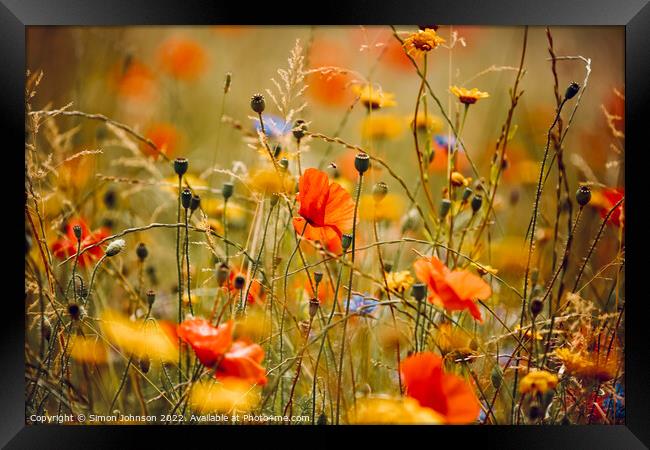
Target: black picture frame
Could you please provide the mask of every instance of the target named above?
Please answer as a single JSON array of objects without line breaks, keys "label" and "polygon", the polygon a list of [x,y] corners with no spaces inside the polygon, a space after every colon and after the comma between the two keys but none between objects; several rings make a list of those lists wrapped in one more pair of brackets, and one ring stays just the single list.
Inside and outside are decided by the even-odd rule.
[{"label": "black picture frame", "polygon": [[[0,114],[3,131],[2,178],[9,185],[2,192],[5,214],[0,249],[6,261],[2,305],[0,389],[2,412],[0,419],[0,443],[7,448],[133,448],[166,447],[177,441],[191,448],[195,439],[205,440],[207,446],[223,442],[224,436],[249,440],[263,438],[268,443],[294,443],[309,447],[324,441],[334,446],[344,436],[357,433],[365,446],[383,443],[387,437],[395,437],[407,445],[479,445],[500,448],[608,448],[648,448],[650,444],[650,350],[650,328],[647,324],[647,299],[642,285],[647,227],[643,223],[648,186],[643,183],[644,158],[648,140],[644,129],[650,116],[650,6],[647,0],[547,0],[543,1],[501,0],[480,1],[458,0],[444,4],[438,1],[404,0],[382,3],[365,0],[332,0],[322,3],[295,2],[258,4],[238,2],[151,0],[0,0],[0,71],[1,77]],[[24,295],[20,265],[15,263],[23,250],[19,231],[24,225],[24,198],[15,191],[23,152],[25,59],[26,26],[35,25],[109,25],[300,24],[317,22],[323,24],[400,24],[424,22],[484,25],[616,25],[625,27],[626,77],[626,163],[626,181],[626,234],[633,242],[626,252],[627,289],[626,316],[626,426],[591,426],[515,427],[511,426],[415,427],[291,427],[251,427],[243,435],[238,427],[193,427],[189,430],[172,427],[149,426],[119,427],[111,426],[77,427],[50,425],[26,426],[24,410],[24,308],[19,299]],[[327,441],[319,440],[318,433],[332,434]],[[293,430],[299,430],[303,436],[293,437]]]}]

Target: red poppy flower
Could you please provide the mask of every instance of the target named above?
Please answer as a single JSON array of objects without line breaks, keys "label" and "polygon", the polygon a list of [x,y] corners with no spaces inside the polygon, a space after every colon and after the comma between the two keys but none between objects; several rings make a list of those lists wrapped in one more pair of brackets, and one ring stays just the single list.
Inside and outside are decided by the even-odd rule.
[{"label": "red poppy flower", "polygon": [[348,87],[353,80],[349,73],[339,70],[333,69],[334,67],[343,68],[347,65],[345,48],[334,42],[321,39],[317,39],[311,46],[309,55],[310,65],[310,69],[327,68],[331,70],[316,71],[309,74],[306,81],[309,87],[307,93],[315,101],[325,106],[334,106],[351,105],[354,99],[354,95]]},{"label": "red poppy flower", "polygon": [[[154,143],[160,152],[168,156],[172,156],[178,148],[181,141],[181,135],[173,125],[168,123],[157,123],[150,126],[146,131],[145,136]],[[161,155],[153,149],[147,144],[143,143],[140,147],[143,153],[156,159]]]},{"label": "red poppy flower", "polygon": [[178,325],[177,332],[179,337],[191,346],[202,364],[207,367],[213,367],[228,350],[232,344],[232,335],[234,322],[230,321],[217,327],[212,326],[206,319],[194,319],[186,320]]},{"label": "red poppy flower", "polygon": [[334,182],[330,184],[326,173],[313,168],[308,168],[300,178],[299,185],[298,201],[300,202],[299,216],[293,219],[294,230],[307,239],[321,242],[329,250],[336,253],[342,251],[341,242],[342,233],[352,228],[355,203],[350,194],[342,188],[339,184]]},{"label": "red poppy flower", "polygon": [[[600,192],[604,198],[603,204],[599,206],[599,211],[602,218],[605,218],[608,213],[614,205],[624,197],[624,188],[605,188]],[[612,213],[608,221],[608,223],[619,226],[624,223],[624,203],[621,203]]]},{"label": "red poppy flower", "polygon": [[425,352],[412,355],[405,359],[400,366],[401,376],[407,396],[417,399],[421,406],[430,408],[443,416],[448,424],[465,424],[474,422],[477,418],[480,411],[480,404],[471,385],[462,378],[452,374],[444,373],[442,365],[442,359],[436,354],[429,352]]},{"label": "red poppy flower", "polygon": [[159,59],[163,70],[173,77],[180,80],[191,81],[195,80],[205,71],[207,64],[207,53],[199,43],[191,39],[176,37],[172,37],[165,41],[161,46],[159,50]]},{"label": "red poppy flower", "polygon": [[[91,232],[85,222],[81,219],[77,218],[69,221],[66,226],[66,235],[58,239],[52,244],[51,249],[54,256],[60,259],[65,259],[76,254],[77,250],[77,239],[74,233],[74,227],[78,225],[81,229],[81,250],[100,241],[109,236],[108,228],[102,227],[95,231]],[[100,258],[103,254],[103,250],[98,246],[91,248],[79,256],[78,263],[81,267],[86,267],[93,261]]]},{"label": "red poppy flower", "polygon": [[264,351],[260,345],[253,343],[249,343],[243,340],[239,340],[234,342],[219,364],[215,372],[215,378],[219,379],[236,378],[247,382],[253,384],[265,385],[267,382],[266,371],[261,364],[264,357]]},{"label": "red poppy flower", "polygon": [[451,270],[435,257],[428,260],[423,258],[415,261],[414,266],[417,278],[427,284],[429,293],[429,302],[439,304],[450,311],[467,309],[474,318],[480,321],[482,320],[480,312],[476,304],[477,299],[487,299],[491,294],[491,288],[482,278],[465,270]]},{"label": "red poppy flower", "polygon": [[[248,290],[247,300],[249,304],[253,304],[257,302],[262,302],[265,298],[265,291],[263,286],[258,279],[253,280],[249,292]],[[239,297],[239,290],[235,286],[235,278],[239,275],[246,277],[244,272],[236,270],[231,270],[227,280],[224,284],[232,296]],[[248,288],[248,284],[244,283],[244,293]]]},{"label": "red poppy flower", "polygon": [[243,340],[233,341],[233,332],[234,324],[232,320],[217,327],[212,326],[208,320],[197,318],[186,320],[177,326],[178,336],[192,347],[196,355],[204,366],[216,369],[214,375],[216,379],[235,378],[251,383],[263,385],[267,383],[266,372],[261,365],[265,353],[260,345]]}]

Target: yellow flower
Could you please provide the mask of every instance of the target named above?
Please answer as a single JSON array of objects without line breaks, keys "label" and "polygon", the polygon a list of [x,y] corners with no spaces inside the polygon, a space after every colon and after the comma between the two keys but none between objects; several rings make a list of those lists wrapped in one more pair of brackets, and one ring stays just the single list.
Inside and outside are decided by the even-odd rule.
[{"label": "yellow flower", "polygon": [[253,173],[250,179],[250,185],[253,191],[265,194],[288,193],[292,192],[295,184],[293,177],[287,174],[280,175],[275,169],[262,169]]},{"label": "yellow flower", "polygon": [[546,371],[533,369],[525,376],[520,380],[519,389],[520,393],[524,394],[529,393],[534,394],[538,393],[543,394],[550,389],[553,389],[557,386],[558,380],[557,376]]},{"label": "yellow flower", "polygon": [[190,395],[190,403],[193,408],[202,413],[218,412],[229,413],[234,410],[241,411],[250,411],[259,403],[259,389],[255,388],[251,388],[250,384],[234,378],[232,379],[225,379],[221,382],[211,381],[206,381],[195,384],[192,388]]},{"label": "yellow flower", "polygon": [[381,140],[383,139],[388,140],[397,138],[403,133],[403,122],[399,117],[391,115],[378,115],[376,114],[364,119],[362,123],[361,134],[366,139]]},{"label": "yellow flower", "polygon": [[152,359],[159,359],[163,361],[172,362],[177,361],[178,357],[178,349],[171,339],[158,324],[149,321],[145,323],[132,321],[120,314],[112,311],[108,311],[103,314],[101,319],[102,327],[109,341],[121,349],[125,355],[132,354],[138,357],[146,356]]},{"label": "yellow flower", "polygon": [[467,187],[470,183],[472,179],[470,178],[466,178],[459,172],[455,171],[451,173],[451,184],[456,187],[458,187],[462,186]]},{"label": "yellow flower", "polygon": [[451,86],[450,88],[450,92],[459,98],[460,102],[467,105],[476,103],[477,100],[489,97],[489,93],[480,91],[476,87],[469,90],[463,87]]},{"label": "yellow flower", "polygon": [[[430,113],[426,114],[422,111],[418,111],[415,121],[416,130],[424,132],[428,130],[430,133],[434,134],[438,133],[442,131],[444,127],[443,121],[437,116]],[[412,129],[414,121],[412,115],[407,117],[407,121]]]},{"label": "yellow flower", "polygon": [[437,47],[439,45],[445,42],[445,40],[437,34],[435,30],[428,28],[424,30],[420,30],[417,32],[412,34],[404,40],[403,46],[406,52],[413,57],[418,57],[423,55]]},{"label": "yellow flower", "polygon": [[472,339],[467,333],[457,328],[452,327],[451,323],[445,322],[438,327],[438,332],[436,338],[436,342],[443,356],[450,354],[453,358],[459,357],[461,358],[465,358],[476,353],[472,348]]},{"label": "yellow flower", "polygon": [[607,351],[603,350],[600,354],[581,352],[575,352],[567,348],[556,349],[554,353],[557,358],[564,364],[568,373],[575,376],[583,378],[594,378],[602,382],[612,379],[616,376],[617,368],[617,355],[614,348],[607,357]]},{"label": "yellow flower", "polygon": [[413,276],[411,275],[409,271],[401,271],[397,272],[392,272],[386,273],[386,280],[389,289],[398,292],[403,293],[413,284],[414,280]]},{"label": "yellow flower", "polygon": [[373,195],[369,194],[364,195],[360,198],[359,213],[359,217],[363,220],[373,221],[376,217],[376,221],[397,221],[403,216],[405,208],[402,198],[396,194],[388,193],[380,202],[376,202]]},{"label": "yellow flower", "polygon": [[[185,174],[183,177],[183,187],[185,187],[187,182],[193,189],[197,189],[196,193],[200,193],[201,188],[208,188],[208,185],[206,181],[193,174]],[[173,175],[164,179],[163,178],[163,183],[162,190],[171,193],[175,198],[178,194],[178,175]],[[203,207],[203,200],[202,205]]]},{"label": "yellow flower", "polygon": [[[230,199],[227,206],[226,215],[227,223],[228,227],[233,227],[237,228],[245,225],[247,212],[245,208],[238,203]],[[223,198],[208,198],[206,199],[201,199],[201,206],[203,210],[207,215],[222,218],[223,214],[224,206]]]},{"label": "yellow flower", "polygon": [[107,362],[107,351],[105,346],[96,339],[92,338],[87,338],[76,335],[71,337],[70,348],[70,354],[72,358],[78,361],[87,363],[102,364]]},{"label": "yellow flower", "polygon": [[417,400],[409,397],[397,398],[378,396],[359,398],[356,403],[356,408],[352,408],[348,415],[350,424],[440,424],[444,422],[441,416],[432,409],[420,406]]},{"label": "yellow flower", "polygon": [[366,85],[362,86],[358,85],[354,85],[352,88],[354,93],[359,97],[359,101],[367,108],[373,110],[389,107],[397,105],[394,99],[395,94],[382,91],[381,89],[372,87],[371,85]]}]

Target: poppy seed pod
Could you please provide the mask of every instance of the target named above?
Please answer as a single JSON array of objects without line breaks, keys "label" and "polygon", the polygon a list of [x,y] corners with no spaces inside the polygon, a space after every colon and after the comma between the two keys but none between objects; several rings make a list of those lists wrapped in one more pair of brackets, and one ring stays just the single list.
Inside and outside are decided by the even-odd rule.
[{"label": "poppy seed pod", "polygon": [[445,198],[441,200],[439,211],[439,215],[441,219],[446,217],[450,210],[451,206],[451,200]]},{"label": "poppy seed pod", "polygon": [[173,163],[175,172],[179,177],[183,175],[187,172],[189,165],[189,161],[185,158],[176,158]]},{"label": "poppy seed pod", "polygon": [[381,182],[376,183],[373,188],[373,195],[375,202],[379,203],[382,200],[386,197],[388,190],[388,188],[385,182],[381,181]]},{"label": "poppy seed pod", "polygon": [[359,174],[363,174],[364,173],[369,169],[370,165],[370,159],[368,154],[363,152],[361,152],[356,155],[355,160],[355,167]]},{"label": "poppy seed pod", "polygon": [[221,263],[218,268],[217,271],[217,281],[219,285],[223,285],[228,277],[230,271],[228,265],[225,263]]},{"label": "poppy seed pod", "polygon": [[227,72],[225,77],[224,88],[224,94],[226,94],[229,92],[231,84],[232,78],[232,76],[231,72]]},{"label": "poppy seed pod", "polygon": [[385,262],[383,268],[384,272],[389,273],[392,271],[393,265],[391,263]]},{"label": "poppy seed pod", "polygon": [[298,141],[299,141],[304,137],[307,130],[307,126],[304,120],[300,119],[298,119],[295,123],[292,131],[294,138]]},{"label": "poppy seed pod", "polygon": [[147,302],[150,308],[152,307],[154,303],[156,298],[156,294],[155,291],[151,290],[149,290],[146,295],[147,297]]},{"label": "poppy seed pod", "polygon": [[574,97],[578,92],[580,88],[579,84],[575,82],[572,82],[567,88],[566,92],[565,93],[565,99],[568,100]]},{"label": "poppy seed pod", "polygon": [[317,313],[320,305],[318,299],[316,298],[311,298],[309,302],[309,314],[310,318],[313,318]]},{"label": "poppy seed pod", "polygon": [[278,164],[282,169],[286,171],[288,169],[289,163],[288,159],[285,157],[284,157],[280,159]]},{"label": "poppy seed pod", "polygon": [[239,290],[243,289],[245,282],[246,281],[244,276],[240,274],[236,276],[234,280],[234,287]]},{"label": "poppy seed pod", "polygon": [[318,284],[322,281],[323,275],[323,273],[319,271],[315,272],[314,273],[314,281]]},{"label": "poppy seed pod", "polygon": [[462,197],[462,202],[465,203],[467,202],[473,191],[472,190],[470,187],[466,187],[463,192]]},{"label": "poppy seed pod", "polygon": [[223,196],[225,200],[229,199],[233,194],[234,190],[234,186],[231,182],[227,182],[222,185],[222,193]]},{"label": "poppy seed pod", "polygon": [[111,190],[109,190],[104,194],[103,201],[105,206],[109,209],[114,209],[116,205],[117,201],[117,197],[115,191]]},{"label": "poppy seed pod", "polygon": [[253,111],[257,113],[257,114],[261,114],[265,109],[265,100],[263,95],[259,94],[256,94],[251,97],[251,101],[250,105]]},{"label": "poppy seed pod", "polygon": [[476,194],[472,199],[471,203],[471,207],[474,214],[475,213],[479,211],[482,205],[483,199],[482,195],[478,194]]},{"label": "poppy seed pod", "polygon": [[139,360],[139,367],[142,372],[142,373],[147,374],[150,368],[150,359],[148,355],[144,354]]},{"label": "poppy seed pod", "polygon": [[142,243],[139,243],[136,249],[136,254],[140,261],[144,261],[147,258],[148,254],[148,250],[145,244],[141,242]]},{"label": "poppy seed pod", "polygon": [[503,377],[502,370],[498,365],[495,365],[491,373],[490,379],[492,384],[495,389],[497,389],[500,387],[502,380]]},{"label": "poppy seed pod", "polygon": [[536,402],[535,402],[530,405],[529,409],[528,414],[530,420],[536,420],[541,417],[542,411],[541,406]]},{"label": "poppy seed pod", "polygon": [[412,296],[418,301],[420,301],[424,299],[426,295],[427,289],[426,285],[423,283],[415,283],[412,287]]},{"label": "poppy seed pod", "polygon": [[81,240],[82,234],[82,230],[80,225],[74,225],[73,228],[73,232],[77,240]]},{"label": "poppy seed pod", "polygon": [[193,212],[200,207],[200,196],[196,195],[193,195],[190,202],[190,211]]},{"label": "poppy seed pod", "polygon": [[118,239],[116,240],[111,242],[107,248],[105,253],[107,257],[112,257],[118,254],[122,251],[123,251],[126,246],[126,242],[122,239]]},{"label": "poppy seed pod", "polygon": [[190,189],[186,188],[182,191],[181,196],[181,203],[183,208],[185,209],[189,209],[191,203],[192,195]]},{"label": "poppy seed pod", "polygon": [[589,186],[587,185],[583,185],[578,188],[578,189],[576,193],[576,200],[581,207],[585,206],[586,205],[590,202],[591,198],[591,190]]},{"label": "poppy seed pod", "polygon": [[342,247],[344,251],[348,249],[351,246],[353,239],[352,235],[348,234],[343,234],[342,237]]},{"label": "poppy seed pod", "polygon": [[78,303],[72,303],[68,305],[68,312],[72,319],[74,320],[78,320],[83,316],[84,312],[84,310],[82,306],[77,304]]},{"label": "poppy seed pod", "polygon": [[537,298],[535,298],[531,301],[530,305],[530,309],[531,313],[535,318],[541,312],[543,307],[543,303],[541,299]]}]

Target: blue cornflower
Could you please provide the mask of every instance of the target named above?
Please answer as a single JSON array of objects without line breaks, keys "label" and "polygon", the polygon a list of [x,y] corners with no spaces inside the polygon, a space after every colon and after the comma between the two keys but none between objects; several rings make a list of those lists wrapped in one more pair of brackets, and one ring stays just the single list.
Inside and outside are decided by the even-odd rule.
[{"label": "blue cornflower", "polygon": [[350,311],[362,315],[370,315],[376,309],[379,302],[375,299],[371,298],[358,294],[352,294],[350,301]]}]

